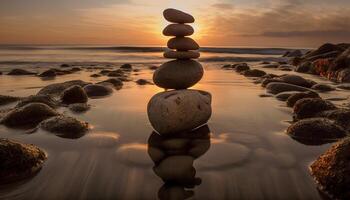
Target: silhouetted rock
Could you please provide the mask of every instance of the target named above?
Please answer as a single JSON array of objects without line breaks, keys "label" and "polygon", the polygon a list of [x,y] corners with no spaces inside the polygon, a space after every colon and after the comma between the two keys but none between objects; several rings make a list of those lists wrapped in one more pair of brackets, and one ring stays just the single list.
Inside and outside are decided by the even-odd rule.
[{"label": "silhouetted rock", "polygon": [[90,84],[85,86],[84,85],[84,89],[88,97],[101,97],[110,95],[113,91],[110,87],[99,84]]},{"label": "silhouetted rock", "polygon": [[28,104],[35,103],[42,103],[47,105],[52,108],[55,108],[59,106],[61,104],[58,101],[49,95],[31,95],[31,96],[24,98],[22,98],[20,102],[18,102],[17,106],[16,104],[16,108],[22,107]]},{"label": "silhouetted rock", "polygon": [[199,46],[196,41],[195,42],[192,38],[184,37],[175,37],[170,39],[167,44],[168,48],[173,49],[177,49],[175,50],[181,51],[198,50],[199,48]]},{"label": "silhouetted rock", "polygon": [[265,73],[267,72],[261,71],[263,70],[253,69],[249,69],[251,70],[247,70],[243,72],[243,75],[247,77],[261,77],[267,74]]},{"label": "silhouetted rock", "polygon": [[10,75],[18,76],[23,75],[34,75],[37,73],[29,71],[22,69],[13,69],[7,74]]},{"label": "silhouetted rock", "polygon": [[241,72],[246,71],[250,69],[249,65],[246,63],[242,63],[234,65],[234,68],[236,72]]},{"label": "silhouetted rock", "polygon": [[61,99],[62,103],[67,104],[81,103],[85,103],[88,101],[88,97],[86,93],[82,87],[78,85],[73,85],[75,86],[72,86],[63,91],[62,96],[61,94]]},{"label": "silhouetted rock", "polygon": [[120,68],[120,69],[125,70],[132,70],[132,65],[130,64],[123,64]]},{"label": "silhouetted rock", "polygon": [[313,84],[312,89],[322,92],[326,92],[335,90],[335,88],[329,85],[325,84],[317,84],[315,85],[314,86]]},{"label": "silhouetted rock", "polygon": [[167,51],[164,53],[164,57],[166,58],[177,59],[195,59],[200,57],[200,53],[197,51],[176,51],[170,50],[172,51]]},{"label": "silhouetted rock", "polygon": [[48,69],[50,70],[47,70],[43,72],[38,75],[40,77],[55,77],[56,75],[56,71],[52,69]]},{"label": "silhouetted rock", "polygon": [[267,83],[266,88],[269,93],[276,94],[283,92],[292,91],[301,91],[299,92],[309,91],[309,89],[304,87],[299,86],[291,84],[279,82],[272,82],[268,84]]},{"label": "silhouetted rock", "polygon": [[79,80],[71,80],[73,81],[69,81],[61,83],[57,83],[51,84],[41,89],[38,93],[38,94],[55,95],[61,95],[62,92],[66,89],[72,86],[77,85],[81,86],[82,87],[88,84],[90,84],[89,83]]},{"label": "silhouetted rock", "polygon": [[4,95],[0,95],[0,106],[12,103],[20,100],[22,98],[18,97],[8,96]]},{"label": "silhouetted rock", "polygon": [[57,112],[47,105],[42,103],[32,103],[22,107],[12,110],[5,115],[1,120],[1,124],[3,124],[9,127],[17,128],[28,127],[33,127],[40,123],[42,121],[53,116],[57,116],[58,114]]},{"label": "silhouetted rock", "polygon": [[294,112],[294,119],[297,120],[314,117],[315,116],[321,112],[328,110],[332,110],[337,109],[335,105],[329,101],[324,100],[319,98],[304,98],[299,100],[295,103],[295,104],[293,108]]},{"label": "silhouetted rock", "polygon": [[283,57],[299,57],[303,56],[303,52],[302,54],[301,50],[292,50],[294,51],[289,51],[284,54]]},{"label": "silhouetted rock", "polygon": [[291,125],[287,130],[287,134],[299,141],[305,144],[322,144],[331,142],[337,140],[346,136],[346,132],[343,128],[332,121],[328,119],[322,118],[310,118],[308,119],[304,119],[297,122]]},{"label": "silhouetted rock", "polygon": [[189,25],[185,24],[170,24],[166,26],[163,31],[163,35],[168,36],[175,36],[180,37],[189,36],[193,34],[194,33],[194,29]]},{"label": "silhouetted rock", "polygon": [[8,184],[16,181],[20,181],[28,178],[33,176],[40,171],[44,162],[46,159],[46,154],[39,148],[33,145],[20,143],[12,140],[0,138],[0,175],[1,179],[0,180],[0,184]]},{"label": "silhouetted rock", "polygon": [[139,85],[152,85],[153,83],[147,80],[144,79],[140,79],[135,82]]},{"label": "silhouetted rock", "polygon": [[73,112],[76,113],[80,113],[88,111],[90,109],[90,105],[89,105],[85,103],[74,103],[76,104],[71,104],[67,107]]},{"label": "silhouetted rock", "polygon": [[182,24],[187,23],[192,23],[196,20],[191,15],[179,10],[170,8],[163,11],[163,15],[166,20],[170,22]]},{"label": "silhouetted rock", "polygon": [[350,182],[350,159],[349,155],[350,149],[350,137],[341,141],[334,145],[316,160],[310,167],[311,173],[319,185],[318,184],[318,188],[326,194],[327,194],[330,199],[350,199],[350,192],[349,188]]}]

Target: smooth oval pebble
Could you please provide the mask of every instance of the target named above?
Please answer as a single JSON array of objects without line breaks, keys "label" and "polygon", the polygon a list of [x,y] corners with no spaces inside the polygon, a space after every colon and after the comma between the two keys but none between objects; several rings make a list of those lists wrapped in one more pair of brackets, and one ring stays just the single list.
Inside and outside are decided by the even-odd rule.
[{"label": "smooth oval pebble", "polygon": [[193,40],[192,38],[184,37],[175,37],[170,39],[167,44],[168,48],[173,49],[179,50],[180,51],[197,50],[199,49],[199,47],[198,43]]},{"label": "smooth oval pebble", "polygon": [[164,57],[166,58],[177,59],[195,59],[200,57],[200,53],[197,51],[167,51],[164,53]]},{"label": "smooth oval pebble", "polygon": [[203,68],[200,63],[194,60],[173,60],[163,64],[154,72],[153,77],[153,82],[158,86],[162,88],[169,89],[185,89],[190,87],[194,85],[202,79],[204,73]]},{"label": "smooth oval pebble", "polygon": [[163,11],[163,15],[166,20],[170,22],[183,24],[184,23],[193,23],[195,20],[193,16],[182,11],[175,9],[170,8]]},{"label": "smooth oval pebble", "polygon": [[179,36],[177,37],[189,36],[193,34],[194,33],[194,29],[189,25],[183,24],[169,24],[163,31],[163,35],[168,36]]},{"label": "smooth oval pebble", "polygon": [[210,117],[212,112],[211,107],[211,94],[207,92],[203,91],[195,90],[171,90],[173,91],[162,92],[157,94],[152,97],[148,104],[147,111],[149,120],[153,128],[159,133],[165,135],[177,135],[183,131],[192,130],[202,125],[206,124]]}]

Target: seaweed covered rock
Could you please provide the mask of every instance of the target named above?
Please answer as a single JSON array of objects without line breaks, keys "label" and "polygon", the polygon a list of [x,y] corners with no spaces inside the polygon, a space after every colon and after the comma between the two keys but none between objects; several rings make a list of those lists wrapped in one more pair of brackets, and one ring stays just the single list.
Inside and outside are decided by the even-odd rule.
[{"label": "seaweed covered rock", "polygon": [[86,93],[82,87],[78,85],[73,85],[75,86],[72,86],[63,91],[63,92],[61,96],[61,101],[66,104],[82,103],[86,103],[88,101],[88,97]]},{"label": "seaweed covered rock", "polygon": [[298,100],[306,98],[320,98],[319,94],[315,92],[309,91],[305,92],[301,92],[290,95],[287,100],[287,106],[292,107],[293,107]]},{"label": "seaweed covered rock", "polygon": [[294,112],[294,117],[293,115],[294,120],[298,120],[313,117],[320,113],[324,111],[337,109],[335,105],[329,101],[318,98],[304,98],[302,99],[297,101],[294,106],[293,108]]},{"label": "seaweed covered rock", "polygon": [[263,71],[258,69],[249,69],[251,70],[247,70],[243,72],[243,75],[247,77],[261,77],[267,74],[266,73],[266,72]]},{"label": "seaweed covered rock", "polygon": [[6,184],[25,179],[33,176],[40,171],[46,158],[46,154],[42,150],[37,147],[33,145],[19,143],[19,142],[7,139],[0,138],[0,184]]},{"label": "seaweed covered rock", "polygon": [[32,95],[30,96],[25,98],[20,101],[16,106],[16,108],[22,107],[29,104],[34,103],[42,103],[47,105],[51,107],[51,108],[55,108],[59,106],[60,103],[55,99],[48,95]]},{"label": "seaweed covered rock", "polygon": [[5,125],[9,127],[17,128],[28,127],[34,127],[40,123],[42,121],[51,117],[59,115],[60,114],[47,105],[42,103],[32,103],[26,105],[22,107],[16,108],[7,113],[1,120],[0,123]]},{"label": "seaweed covered rock", "polygon": [[61,83],[57,83],[51,84],[41,89],[38,93],[39,95],[43,94],[50,95],[61,95],[62,92],[66,89],[70,87],[76,85],[80,85],[78,86],[84,87],[84,86],[89,84],[89,83],[79,80],[71,80],[73,81],[69,81]]},{"label": "seaweed covered rock", "polygon": [[83,122],[74,118],[66,116],[60,115],[48,119],[42,122],[41,121],[40,127],[45,130],[49,132],[55,133],[57,136],[65,138],[71,138],[73,139],[78,138],[84,135],[88,130],[89,126],[87,122]]},{"label": "seaweed covered rock", "polygon": [[110,95],[113,91],[112,88],[109,87],[104,85],[98,84],[88,84],[90,85],[86,85],[84,88],[85,91],[88,96],[89,97],[94,98],[106,96]]},{"label": "seaweed covered rock", "polygon": [[0,106],[12,103],[20,100],[20,97],[16,97],[3,95],[0,95]]},{"label": "seaweed covered rock", "polygon": [[304,119],[297,122],[291,125],[287,130],[287,134],[291,136],[294,139],[304,144],[317,145],[332,142],[346,136],[346,131],[340,126],[335,123],[331,120],[323,118],[310,118],[308,119]]},{"label": "seaweed covered rock", "polygon": [[319,189],[329,196],[332,199],[350,199],[350,188],[349,190],[350,182],[350,159],[349,155],[350,149],[350,138],[347,138],[334,145],[316,160],[310,167],[312,176],[314,177],[318,184]]},{"label": "seaweed covered rock", "polygon": [[18,76],[25,75],[34,75],[37,73],[26,70],[22,69],[13,69],[7,74],[10,75]]}]

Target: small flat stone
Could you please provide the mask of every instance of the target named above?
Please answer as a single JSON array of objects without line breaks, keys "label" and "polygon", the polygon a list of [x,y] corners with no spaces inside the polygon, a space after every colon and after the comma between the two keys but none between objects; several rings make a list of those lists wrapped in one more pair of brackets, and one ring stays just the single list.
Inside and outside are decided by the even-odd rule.
[{"label": "small flat stone", "polygon": [[199,45],[191,38],[185,37],[175,37],[170,39],[167,44],[168,48],[173,49],[179,50],[180,51],[197,50],[199,49]]},{"label": "small flat stone", "polygon": [[194,17],[189,14],[186,13],[182,11],[175,9],[170,8],[163,11],[163,15],[166,20],[170,22],[183,24],[184,23],[193,23],[195,21]]},{"label": "small flat stone", "polygon": [[168,36],[179,36],[177,37],[189,36],[193,34],[194,33],[194,29],[189,25],[183,24],[169,24],[163,31],[163,35]]},{"label": "small flat stone", "polygon": [[195,59],[200,57],[200,53],[197,51],[167,51],[164,53],[164,57],[166,58],[175,59]]}]

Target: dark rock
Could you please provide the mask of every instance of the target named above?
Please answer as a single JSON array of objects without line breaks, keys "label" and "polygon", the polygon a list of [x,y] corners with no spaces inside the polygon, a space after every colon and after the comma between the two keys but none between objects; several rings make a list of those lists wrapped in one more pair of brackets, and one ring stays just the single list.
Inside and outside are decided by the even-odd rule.
[{"label": "dark rock", "polygon": [[291,136],[294,139],[304,144],[317,145],[336,141],[337,140],[346,136],[346,131],[340,126],[336,124],[332,121],[328,119],[322,118],[311,118],[309,119],[304,119],[297,122],[291,125],[287,130],[287,134]]},{"label": "dark rock", "polygon": [[18,97],[15,97],[3,95],[0,95],[0,106],[12,103],[20,100],[22,98]]},{"label": "dark rock", "polygon": [[67,68],[72,67],[68,64],[61,64],[60,67],[63,68]]},{"label": "dark rock", "polygon": [[50,69],[48,70],[47,70],[39,74],[39,77],[55,77],[56,75],[56,70]]},{"label": "dark rock", "polygon": [[139,85],[153,85],[153,83],[147,80],[143,79],[140,79],[135,82]]},{"label": "dark rock", "polygon": [[311,172],[318,184],[318,188],[331,199],[350,199],[350,192],[349,188],[350,182],[350,159],[349,155],[350,149],[350,138],[347,138],[334,145],[322,155],[310,166]]},{"label": "dark rock", "polygon": [[241,72],[246,71],[250,69],[249,65],[246,63],[242,63],[234,65],[234,66],[236,72]]},{"label": "dark rock", "polygon": [[222,65],[221,69],[230,70],[234,69],[233,65],[231,64],[227,64],[223,66]]},{"label": "dark rock", "polygon": [[78,67],[74,67],[69,71],[73,72],[77,72],[82,70],[82,69]]},{"label": "dark rock", "polygon": [[9,127],[17,128],[28,127],[34,127],[42,121],[53,116],[57,116],[58,114],[57,112],[50,107],[45,104],[41,103],[32,103],[22,107],[14,109],[9,112],[2,118],[0,123],[5,125]]},{"label": "dark rock", "polygon": [[278,68],[279,70],[284,71],[293,71],[294,67],[295,66],[289,65],[280,65]]},{"label": "dark rock", "polygon": [[99,84],[88,84],[90,85],[86,85],[84,88],[85,91],[89,98],[93,97],[91,98],[97,97],[101,97],[110,95],[113,91],[110,87]]},{"label": "dark rock", "polygon": [[0,71],[0,75],[2,75],[4,73]]},{"label": "dark rock", "polygon": [[286,83],[308,88],[312,87],[313,83],[306,79],[300,76],[296,75],[283,75],[279,77],[279,79]]},{"label": "dark rock", "polygon": [[327,43],[325,44],[324,44],[317,49],[310,52],[303,56],[303,58],[307,58],[307,59],[315,56],[331,52],[336,52],[334,51],[340,52],[338,51],[342,51],[344,50],[340,47],[336,45],[328,43]]},{"label": "dark rock", "polygon": [[264,64],[268,64],[272,63],[268,61],[264,61],[259,64],[261,64],[266,65]]},{"label": "dark rock", "polygon": [[90,109],[90,105],[89,105],[85,103],[76,103],[74,104],[70,104],[68,108],[73,112],[76,113],[80,113],[88,111]]},{"label": "dark rock", "polygon": [[60,103],[55,99],[48,95],[31,95],[31,96],[24,98],[16,105],[16,108],[22,107],[29,104],[34,103],[42,103],[47,105],[52,108],[54,108],[58,107]]},{"label": "dark rock", "polygon": [[159,67],[155,66],[149,66],[149,69],[151,70],[155,70]]},{"label": "dark rock", "polygon": [[335,59],[334,63],[331,67],[331,71],[336,71],[340,69],[349,68],[350,66],[350,48],[346,50]]},{"label": "dark rock", "polygon": [[298,100],[306,98],[320,98],[320,96],[315,92],[308,91],[306,92],[301,92],[294,94],[292,94],[292,95],[288,97],[287,102],[287,106],[292,107],[293,107]]},{"label": "dark rock", "polygon": [[337,76],[337,82],[344,83],[350,83],[350,68],[345,68],[347,69],[340,70]]},{"label": "dark rock", "polygon": [[168,21],[174,23],[180,24],[189,23],[193,23],[195,20],[192,15],[189,14],[182,11],[175,9],[169,8],[165,10],[164,9],[163,14],[164,18]]},{"label": "dark rock", "polygon": [[243,75],[247,77],[261,77],[267,74],[265,73],[267,72],[261,71],[263,70],[253,69],[249,69],[251,70],[247,70],[243,72]]},{"label": "dark rock", "polygon": [[293,65],[294,66],[298,66],[299,65],[304,61],[303,58],[299,57],[293,57],[293,58],[289,60],[289,64]]},{"label": "dark rock", "polygon": [[274,82],[270,82],[272,83],[267,84],[266,88],[269,93],[276,94],[283,92],[292,91],[301,91],[299,92],[309,91],[309,89],[307,88],[295,85],[286,83]]},{"label": "dark rock", "polygon": [[260,66],[263,68],[278,68],[279,66],[279,64],[275,63],[271,63],[273,64],[268,64]]},{"label": "dark rock", "polygon": [[112,86],[118,89],[121,89],[123,85],[122,79],[121,81],[120,78],[111,78],[109,79],[108,79],[104,81],[97,83],[98,84],[109,84],[114,85]]},{"label": "dark rock", "polygon": [[304,62],[297,66],[295,69],[296,72],[305,73],[309,72],[311,69],[311,67],[312,63],[308,61],[307,61],[305,62]]},{"label": "dark rock", "polygon": [[294,120],[298,120],[313,117],[320,113],[324,111],[337,109],[336,108],[336,106],[332,103],[328,101],[318,98],[305,98],[298,100],[295,104],[293,108],[294,112]]},{"label": "dark rock", "polygon": [[45,130],[56,134],[57,136],[65,138],[70,138],[72,139],[79,138],[85,134],[88,131],[89,127],[88,123],[80,121],[74,118],[60,115],[59,116],[53,117],[46,120],[40,123],[40,127]]},{"label": "dark rock", "polygon": [[344,128],[345,130],[350,131],[350,110],[346,109],[337,109],[335,110],[331,110],[325,111],[319,114],[320,117],[324,117],[334,121],[340,126]]},{"label": "dark rock", "polygon": [[288,51],[282,56],[284,57],[299,57],[303,56],[303,52],[302,54],[301,50],[294,50],[290,52]]},{"label": "dark rock", "polygon": [[97,78],[103,76],[100,74],[94,74],[90,75],[90,77]]},{"label": "dark rock", "polygon": [[31,177],[38,173],[42,167],[44,162],[47,158],[45,153],[37,147],[33,145],[20,143],[12,140],[0,138],[0,184],[7,184],[26,179]]},{"label": "dark rock", "polygon": [[[109,70],[101,70],[99,73],[103,75],[106,75],[110,73],[111,72],[113,71]],[[121,71],[121,70],[120,69],[120,71]]]},{"label": "dark rock", "polygon": [[62,96],[61,94],[61,99],[62,103],[67,104],[81,103],[85,103],[88,101],[88,97],[86,93],[82,87],[78,85],[73,85],[75,86],[72,86],[63,91]]},{"label": "dark rock", "polygon": [[277,97],[275,98],[281,101],[285,101],[291,96],[295,94],[297,94],[301,92],[293,91],[289,91],[287,92],[282,92],[278,94],[274,97]]},{"label": "dark rock", "polygon": [[312,85],[312,89],[322,92],[326,92],[335,90],[335,88],[329,85],[323,84],[317,84],[313,86]]},{"label": "dark rock", "polygon": [[132,68],[132,65],[130,64],[124,64],[119,68],[125,70],[130,70],[131,72]]},{"label": "dark rock", "polygon": [[37,74],[35,72],[31,72],[23,69],[13,69],[7,74],[9,75],[13,75],[17,76],[22,75],[33,75]]},{"label": "dark rock", "polygon": [[342,84],[338,86],[338,88],[346,90],[350,90],[350,84]]},{"label": "dark rock", "polygon": [[112,77],[120,77],[124,76],[124,72],[122,70],[118,69],[119,70],[112,71],[107,74],[107,76]]},{"label": "dark rock", "polygon": [[277,77],[273,77],[271,78],[264,78],[261,83],[262,88],[263,87],[265,87],[270,83],[275,82],[279,83],[277,82],[283,83],[283,81]]},{"label": "dark rock", "polygon": [[74,81],[69,81],[61,83],[57,83],[49,85],[41,89],[38,93],[38,94],[55,95],[59,95],[66,89],[72,86],[77,85],[81,86],[82,87],[88,84],[90,84],[89,83],[79,80],[72,80]]}]

